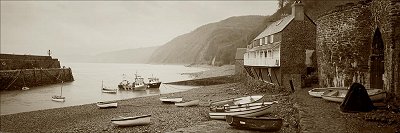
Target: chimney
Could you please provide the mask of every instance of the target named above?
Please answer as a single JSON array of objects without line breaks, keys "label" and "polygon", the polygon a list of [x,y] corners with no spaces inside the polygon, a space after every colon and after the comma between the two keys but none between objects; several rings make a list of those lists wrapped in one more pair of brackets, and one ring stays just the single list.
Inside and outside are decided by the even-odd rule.
[{"label": "chimney", "polygon": [[300,20],[300,21],[304,20],[304,4],[300,1],[295,1],[292,5],[292,15],[295,17],[294,20]]}]

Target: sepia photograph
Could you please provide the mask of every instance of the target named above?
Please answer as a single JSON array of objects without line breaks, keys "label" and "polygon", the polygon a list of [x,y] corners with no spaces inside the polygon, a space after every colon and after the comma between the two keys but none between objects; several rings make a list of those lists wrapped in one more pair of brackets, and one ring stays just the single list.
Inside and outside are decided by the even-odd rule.
[{"label": "sepia photograph", "polygon": [[400,133],[400,0],[233,0],[229,1],[211,0],[190,0],[186,1],[154,0],[149,1],[135,0],[52,1],[40,0],[0,0],[0,133],[71,132],[97,133],[106,132],[159,133],[258,133],[265,132],[288,133]]}]

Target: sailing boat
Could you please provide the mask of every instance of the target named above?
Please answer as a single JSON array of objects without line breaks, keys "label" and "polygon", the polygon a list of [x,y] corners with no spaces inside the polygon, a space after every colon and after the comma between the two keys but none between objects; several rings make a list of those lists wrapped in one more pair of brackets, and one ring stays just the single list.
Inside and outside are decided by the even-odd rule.
[{"label": "sailing boat", "polygon": [[62,92],[63,82],[62,80],[61,90],[61,94],[60,95],[56,95],[52,96],[52,100],[58,102],[65,102],[65,97],[62,96]]},{"label": "sailing boat", "polygon": [[117,89],[110,89],[106,87],[103,85],[103,80],[102,83],[102,92],[105,93],[117,93]]}]

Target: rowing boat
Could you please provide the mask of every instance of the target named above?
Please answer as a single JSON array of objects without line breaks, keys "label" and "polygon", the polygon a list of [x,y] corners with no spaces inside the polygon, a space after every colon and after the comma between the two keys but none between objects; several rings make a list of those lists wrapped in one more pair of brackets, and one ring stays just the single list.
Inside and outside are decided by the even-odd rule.
[{"label": "rowing boat", "polygon": [[232,116],[228,116],[230,115],[226,116],[226,122],[231,126],[235,127],[235,128],[252,130],[267,131],[271,132],[272,131],[279,131],[281,128],[283,124],[283,119],[279,118],[258,117],[250,117]]}]

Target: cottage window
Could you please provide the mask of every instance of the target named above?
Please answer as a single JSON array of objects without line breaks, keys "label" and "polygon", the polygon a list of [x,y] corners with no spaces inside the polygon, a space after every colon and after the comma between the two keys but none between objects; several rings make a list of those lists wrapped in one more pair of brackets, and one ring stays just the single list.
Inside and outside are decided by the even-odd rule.
[{"label": "cottage window", "polygon": [[269,43],[273,43],[273,35],[270,35],[269,38]]},{"label": "cottage window", "polygon": [[264,44],[268,44],[268,37],[266,37],[268,36],[264,37]]},{"label": "cottage window", "polygon": [[268,55],[269,53],[268,57],[272,58],[273,56],[273,54],[271,50],[268,50]]},{"label": "cottage window", "polygon": [[267,52],[265,51],[264,53],[264,57],[267,57]]},{"label": "cottage window", "polygon": [[263,45],[264,41],[262,37],[260,40],[259,38],[259,45]]}]

